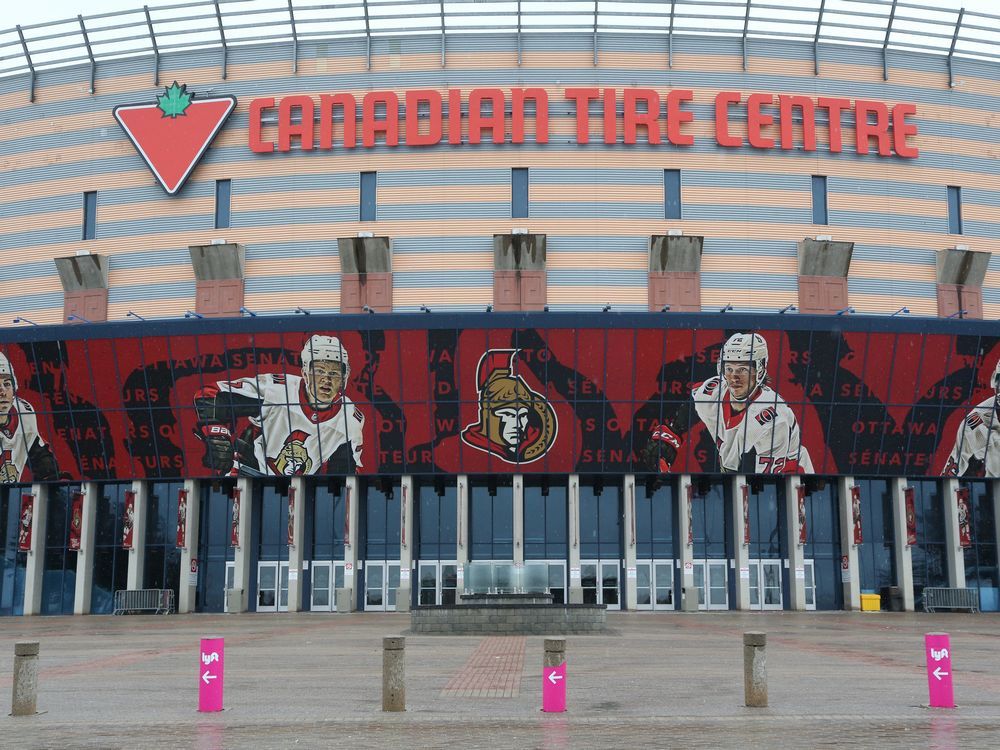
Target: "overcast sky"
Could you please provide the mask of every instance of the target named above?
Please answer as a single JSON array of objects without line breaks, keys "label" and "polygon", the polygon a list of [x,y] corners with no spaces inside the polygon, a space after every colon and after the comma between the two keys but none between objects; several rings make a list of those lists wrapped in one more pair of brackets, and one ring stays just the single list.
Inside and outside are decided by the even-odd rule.
[{"label": "overcast sky", "polygon": [[[0,28],[10,28],[16,24],[30,24],[40,22],[73,18],[80,14],[87,16],[108,12],[139,9],[144,5],[154,7],[182,2],[186,0],[43,0],[39,2],[10,4],[4,13]],[[936,0],[932,3],[922,0],[908,0],[917,4],[932,5],[939,8],[965,8],[970,11],[1000,14],[1000,0]],[[273,5],[278,5],[281,0],[273,0]],[[866,10],[861,5],[859,11]]]}]

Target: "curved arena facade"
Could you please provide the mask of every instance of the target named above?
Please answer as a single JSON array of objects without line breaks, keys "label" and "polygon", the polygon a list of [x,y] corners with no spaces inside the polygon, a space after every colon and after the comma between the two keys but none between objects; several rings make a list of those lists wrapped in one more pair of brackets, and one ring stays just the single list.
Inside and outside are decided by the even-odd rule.
[{"label": "curved arena facade", "polygon": [[545,592],[557,603],[595,603],[619,610],[998,608],[1000,481],[1000,302],[998,114],[1000,62],[992,17],[939,13],[929,22],[907,3],[829,3],[783,12],[692,1],[660,4],[502,3],[362,3],[345,7],[197,2],[165,15],[149,10],[0,33],[0,276],[0,312],[10,321],[0,331],[0,614],[99,614],[150,606],[186,611],[394,610],[455,605],[465,593]]}]

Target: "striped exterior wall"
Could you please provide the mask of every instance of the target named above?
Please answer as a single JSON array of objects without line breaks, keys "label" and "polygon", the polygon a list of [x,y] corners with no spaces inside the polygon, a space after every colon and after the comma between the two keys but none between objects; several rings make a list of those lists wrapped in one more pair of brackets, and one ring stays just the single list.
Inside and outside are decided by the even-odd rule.
[{"label": "striped exterior wall", "polygon": [[[523,226],[548,235],[548,296],[553,309],[591,309],[609,301],[618,309],[646,309],[646,238],[672,228],[706,236],[702,281],[703,307],[769,311],[797,300],[796,244],[802,237],[825,234],[857,243],[849,279],[850,303],[860,312],[887,313],[905,305],[915,314],[936,315],[935,251],[960,243],[995,252],[984,285],[984,317],[1000,318],[1000,188],[996,112],[1000,110],[998,67],[956,59],[956,86],[950,90],[942,58],[894,53],[889,82],[883,81],[881,53],[861,48],[823,48],[820,77],[814,76],[811,45],[752,42],[747,73],[742,70],[742,48],[735,40],[675,39],[673,69],[666,69],[666,39],[601,36],[598,66],[593,66],[592,35],[526,35],[522,65],[517,67],[515,37],[448,37],[447,67],[441,68],[440,36],[374,41],[370,73],[363,42],[299,45],[299,74],[293,75],[287,45],[230,49],[227,80],[220,80],[219,51],[184,53],[161,58],[161,84],[177,79],[201,94],[235,93],[241,104],[179,197],[165,196],[111,117],[113,105],[153,100],[152,64],[149,59],[101,63],[94,95],[88,94],[89,67],[41,74],[34,104],[28,103],[26,78],[0,80],[0,299],[0,318],[21,314],[41,323],[62,320],[62,292],[52,259],[86,249],[111,256],[109,316],[175,317],[194,305],[194,279],[186,247],[222,238],[247,246],[246,307],[261,313],[286,313],[298,306],[317,311],[338,311],[340,291],[336,238],[367,230],[393,237],[394,308],[480,309],[492,300],[492,234]],[[550,92],[550,142],[546,145],[389,148],[254,154],[247,147],[248,103],[255,97],[349,91],[461,88],[539,86]],[[720,89],[916,102],[919,159],[857,157],[846,122],[844,154],[827,152],[825,123],[819,121],[816,153],[721,149],[713,139],[711,101]],[[694,147],[601,144],[598,105],[591,110],[592,143],[576,145],[574,108],[560,96],[566,86],[693,88]],[[510,219],[510,168],[530,168],[530,219]],[[378,221],[358,222],[359,171],[378,170]],[[662,171],[682,169],[683,220],[664,221]],[[811,225],[810,177],[829,175],[829,227]],[[214,180],[232,179],[232,228],[213,230]],[[82,192],[98,190],[97,240],[81,241]],[[964,235],[948,235],[947,185],[962,186]]]}]

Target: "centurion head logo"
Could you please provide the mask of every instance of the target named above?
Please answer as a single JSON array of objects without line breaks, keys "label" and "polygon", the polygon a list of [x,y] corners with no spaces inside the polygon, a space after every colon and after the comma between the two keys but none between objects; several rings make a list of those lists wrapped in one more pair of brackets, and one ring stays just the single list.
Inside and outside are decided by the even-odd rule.
[{"label": "centurion head logo", "polygon": [[559,427],[554,410],[545,397],[530,388],[517,371],[517,349],[490,349],[482,355],[477,370],[477,381],[479,396],[479,421],[466,427],[461,436],[466,444],[496,456],[510,463],[525,463],[537,460],[544,456],[554,444]]},{"label": "centurion head logo", "polygon": [[210,98],[195,98],[196,94],[174,81],[154,102],[115,106],[112,114],[167,194],[174,195],[180,190],[236,106],[238,100],[233,96],[222,96]]}]

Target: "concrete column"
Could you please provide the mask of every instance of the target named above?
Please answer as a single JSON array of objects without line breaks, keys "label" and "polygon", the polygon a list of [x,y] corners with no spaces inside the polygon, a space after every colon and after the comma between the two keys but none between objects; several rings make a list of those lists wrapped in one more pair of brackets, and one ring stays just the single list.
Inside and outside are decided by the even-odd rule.
[{"label": "concrete column", "polygon": [[198,480],[189,479],[184,481],[184,488],[187,492],[187,500],[185,545],[181,550],[179,586],[179,593],[177,605],[178,614],[196,612],[198,570],[192,571],[192,564],[199,565],[198,555],[200,532],[200,512],[201,488]]},{"label": "concrete column", "polygon": [[745,705],[749,707],[768,707],[768,696],[766,666],[766,634],[762,632],[748,632],[743,634],[744,654],[744,671]]},{"label": "concrete column", "polygon": [[469,561],[469,488],[467,475],[458,475],[457,480],[456,503],[457,563],[457,592],[458,602],[465,591],[464,571]]},{"label": "concrete column", "polygon": [[681,584],[682,588],[680,606],[685,611],[697,611],[699,606],[698,602],[699,598],[698,593],[694,586],[693,557],[693,544],[689,543],[690,528],[689,505],[689,494],[693,478],[689,475],[681,475],[678,484],[677,504],[678,510],[677,538],[678,561],[681,571]]},{"label": "concrete column", "polygon": [[133,546],[128,552],[127,589],[143,589],[144,577],[146,522],[148,503],[148,483],[136,479],[132,484],[132,490],[134,494],[133,519]]},{"label": "concrete column", "polygon": [[27,554],[23,611],[25,615],[38,615],[41,609],[48,508],[48,499],[49,489],[47,485],[33,484],[30,491],[34,496],[32,523],[31,547]]},{"label": "concrete column", "polygon": [[914,611],[914,603],[913,578],[911,549],[907,544],[904,491],[907,485],[905,478],[897,478],[892,481],[891,489],[892,495],[895,558],[897,573],[897,584],[902,592],[905,611]]},{"label": "concrete column", "polygon": [[411,475],[401,477],[400,500],[400,527],[401,531],[400,548],[400,582],[396,598],[396,611],[401,612],[409,611],[412,598],[413,577],[412,573],[413,565],[412,544],[414,540],[414,517],[413,480]]},{"label": "concrete column", "polygon": [[524,561],[524,476],[516,473],[512,478],[513,528],[513,561],[516,569],[523,569]]},{"label": "concrete column", "polygon": [[636,486],[635,475],[627,474],[624,478],[624,511],[623,516],[625,535],[624,553],[625,575],[625,608],[629,610],[637,609],[637,564],[636,515],[635,511],[636,499]]},{"label": "concrete column", "polygon": [[405,683],[405,637],[383,637],[383,670],[382,711],[387,712],[400,712],[405,711],[406,698]]},{"label": "concrete column", "polygon": [[[837,481],[841,560],[841,575],[844,609],[848,611],[860,611],[860,571],[857,546],[853,542],[853,521],[851,488],[854,484],[854,477],[840,477]],[[843,559],[846,555],[848,563],[847,576],[844,575]]]},{"label": "concrete column", "polygon": [[732,547],[735,552],[734,567],[736,600],[735,605],[736,610],[749,610],[751,606],[750,599],[750,592],[749,545],[745,543],[744,528],[745,530],[744,501],[744,490],[747,486],[746,476],[742,475],[733,476],[731,481],[733,502],[730,507],[733,542]]},{"label": "concrete column", "polygon": [[90,481],[82,486],[83,499],[80,535],[80,547],[76,554],[76,572],[74,598],[74,615],[90,614],[94,563],[96,519],[97,507],[101,497],[99,484]]},{"label": "concrete column", "polygon": [[580,540],[580,509],[579,476],[575,474],[569,475],[567,492],[568,508],[569,556],[569,576],[568,603],[575,604],[583,604],[583,594],[581,580],[579,538]]},{"label": "concrete column", "polygon": [[303,583],[306,573],[304,566],[305,534],[305,515],[306,489],[304,477],[291,478],[289,491],[294,493],[294,514],[291,520],[292,543],[289,548],[288,612],[298,612],[308,608],[303,601]]},{"label": "concrete column", "polygon": [[957,492],[960,486],[957,479],[946,479],[941,482],[940,489],[943,505],[943,511],[945,527],[945,546],[947,558],[948,583],[950,587],[966,588],[966,582],[964,560],[964,552],[960,542]]},{"label": "concrete column", "polygon": [[241,592],[238,602],[229,601],[228,613],[247,612],[250,604],[249,593],[252,580],[251,575],[256,575],[256,571],[251,571],[251,552],[252,542],[251,538],[253,507],[253,483],[251,479],[246,477],[237,478],[236,488],[240,494],[240,509],[238,522],[239,546],[234,551],[234,578],[233,589]]},{"label": "concrete column", "polygon": [[788,551],[788,558],[789,592],[790,596],[789,609],[797,611],[802,611],[806,609],[805,594],[804,546],[800,544],[800,521],[798,511],[798,489],[801,484],[801,477],[796,474],[785,477],[786,546]]},{"label": "concrete column", "polygon": [[15,643],[12,691],[11,716],[25,716],[34,715],[37,711],[38,666],[39,645],[38,641]]}]

